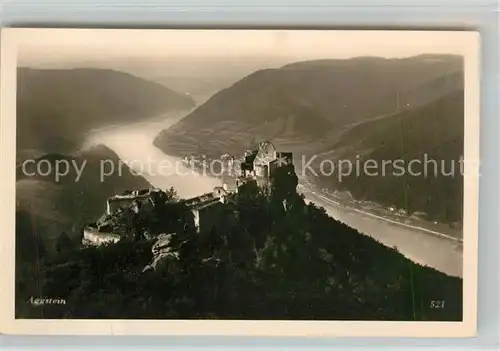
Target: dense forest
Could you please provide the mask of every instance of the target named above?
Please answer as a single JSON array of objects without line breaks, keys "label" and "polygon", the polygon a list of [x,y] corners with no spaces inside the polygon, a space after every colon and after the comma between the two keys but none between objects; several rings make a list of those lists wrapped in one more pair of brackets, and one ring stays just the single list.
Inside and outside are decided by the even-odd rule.
[{"label": "dense forest", "polygon": [[[320,186],[336,189],[349,190],[356,199],[374,201],[384,205],[403,209],[410,215],[418,211],[424,211],[428,220],[451,224],[461,222],[463,218],[463,176],[460,161],[464,152],[464,90],[446,96],[430,104],[417,108],[405,110],[390,116],[360,124],[347,131],[337,143],[332,147],[332,151],[318,158],[351,160],[355,164],[356,156],[361,155],[359,159],[361,166],[372,161],[376,166],[358,174],[354,171],[339,180],[338,174],[319,177],[318,182]],[[404,162],[403,171],[395,167],[397,159]],[[389,160],[388,166],[383,165]]]},{"label": "dense forest", "polygon": [[455,55],[419,55],[406,58],[359,57],[344,59],[323,59],[291,63],[280,68],[258,70],[244,77],[229,87],[221,90],[174,125],[162,131],[155,140],[155,145],[165,152],[183,157],[202,152],[210,157],[219,155],[231,150],[235,153],[243,153],[253,138],[272,141],[278,148],[285,148],[295,152],[315,150],[318,142],[329,144],[338,134],[351,125],[395,112],[399,100],[400,105],[414,108],[428,104],[440,98],[463,88],[463,58]]},{"label": "dense forest", "polygon": [[[20,236],[17,240],[16,318],[56,318],[211,319],[298,319],[341,320],[445,320],[458,321],[462,319],[462,280],[416,264],[407,259],[394,248],[387,247],[328,216],[324,209],[306,201],[296,192],[297,178],[292,168],[282,167],[275,174],[269,188],[261,188],[250,182],[242,188],[228,208],[235,219],[198,233],[193,227],[178,225],[182,205],[161,207],[165,215],[156,217],[160,222],[164,219],[165,232],[172,233],[169,245],[173,254],[154,270],[144,270],[152,258],[152,247],[157,239],[125,240],[113,245],[85,248],[61,233],[55,250],[45,247],[43,242]],[[33,296],[64,299],[64,305],[34,306],[26,302]],[[444,308],[431,308],[435,300],[446,301]],[[21,235],[28,236],[37,231],[24,228]],[[28,218],[20,223],[30,223]]]}]

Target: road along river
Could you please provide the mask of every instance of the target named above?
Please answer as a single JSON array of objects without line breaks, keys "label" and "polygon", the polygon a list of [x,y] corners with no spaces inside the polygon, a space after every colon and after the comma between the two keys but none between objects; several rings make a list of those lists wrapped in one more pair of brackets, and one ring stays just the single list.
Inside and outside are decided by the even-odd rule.
[{"label": "road along river", "polygon": [[424,228],[414,227],[404,223],[400,223],[364,212],[354,208],[345,206],[324,196],[318,192],[299,184],[299,191],[305,195],[306,199],[324,207],[328,214],[334,218],[346,224],[362,233],[370,236],[388,247],[396,247],[403,254],[415,262],[432,267],[449,275],[462,277],[463,259],[462,242],[439,233],[430,231]]},{"label": "road along river", "polygon": [[[86,146],[98,144],[103,144],[115,151],[120,158],[138,172],[154,186],[163,189],[174,187],[180,196],[185,198],[195,196],[212,190],[214,186],[221,185],[221,181],[215,178],[199,174],[184,166],[181,159],[165,154],[153,145],[153,140],[160,131],[172,125],[185,115],[185,111],[176,113],[164,115],[156,119],[124,126],[109,127],[94,131],[88,137]],[[401,253],[415,262],[432,267],[449,275],[462,277],[463,261],[462,246],[460,242],[439,233],[385,219],[353,208],[347,207],[321,194],[310,187],[299,185],[299,191],[303,193],[307,199],[325,208],[330,215],[364,234],[372,237],[387,246],[392,247],[396,246]],[[165,165],[173,166],[170,171],[165,171]]]}]

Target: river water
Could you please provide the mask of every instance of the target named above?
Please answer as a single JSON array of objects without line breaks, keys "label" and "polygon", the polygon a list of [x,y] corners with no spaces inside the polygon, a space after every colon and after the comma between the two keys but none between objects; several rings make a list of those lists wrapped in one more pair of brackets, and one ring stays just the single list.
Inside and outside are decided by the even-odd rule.
[{"label": "river water", "polygon": [[149,121],[122,126],[108,127],[91,132],[86,141],[85,148],[98,144],[103,144],[114,151],[119,157],[124,162],[134,171],[145,178],[149,183],[158,188],[165,189],[174,187],[180,197],[185,198],[193,197],[213,190],[215,186],[222,185],[220,180],[200,174],[185,166],[181,159],[173,156],[167,155],[153,145],[154,138],[164,129],[172,125],[189,112],[180,112],[163,115]]},{"label": "river water", "polygon": [[[164,129],[172,125],[180,119],[188,112],[184,111],[160,116],[156,119],[124,126],[109,127],[94,131],[88,136],[86,147],[97,144],[104,144],[115,152],[127,164],[135,171],[139,173],[154,186],[163,189],[174,187],[179,195],[184,198],[192,197],[212,190],[214,186],[221,186],[221,180],[196,173],[195,171],[184,166],[181,159],[165,154],[153,145],[154,138]],[[300,187],[307,199],[324,207],[330,215],[363,233],[372,237],[389,247],[396,247],[402,254],[416,262],[432,267],[449,275],[462,277],[463,259],[461,243],[436,235],[428,234],[416,228],[406,227],[385,221],[370,215],[354,211],[333,201],[329,201],[322,196],[307,188]]]}]

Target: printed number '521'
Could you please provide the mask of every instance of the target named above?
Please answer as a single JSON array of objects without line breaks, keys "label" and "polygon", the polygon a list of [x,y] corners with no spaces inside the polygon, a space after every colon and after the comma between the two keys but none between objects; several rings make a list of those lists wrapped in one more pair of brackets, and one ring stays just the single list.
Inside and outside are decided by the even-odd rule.
[{"label": "printed number '521'", "polygon": [[435,301],[430,301],[430,308],[439,309],[440,309],[444,308],[445,304],[445,301],[443,300],[437,300]]}]

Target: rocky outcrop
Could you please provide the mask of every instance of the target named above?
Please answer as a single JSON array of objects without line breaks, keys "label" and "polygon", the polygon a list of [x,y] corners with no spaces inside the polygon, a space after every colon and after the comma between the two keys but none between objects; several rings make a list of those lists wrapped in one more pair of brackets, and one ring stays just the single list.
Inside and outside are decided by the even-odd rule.
[{"label": "rocky outcrop", "polygon": [[176,234],[171,233],[169,234],[162,234],[158,235],[156,242],[152,245],[152,249],[153,258],[151,263],[144,267],[143,272],[151,270],[157,270],[161,269],[166,266],[169,261],[178,259],[178,252],[172,248],[171,243],[172,237]]}]

